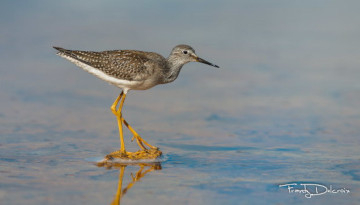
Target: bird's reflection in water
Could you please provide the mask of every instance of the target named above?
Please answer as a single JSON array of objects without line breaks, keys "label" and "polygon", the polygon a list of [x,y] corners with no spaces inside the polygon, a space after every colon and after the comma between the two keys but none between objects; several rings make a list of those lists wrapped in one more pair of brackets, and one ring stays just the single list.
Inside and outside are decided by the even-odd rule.
[{"label": "bird's reflection in water", "polygon": [[[116,193],[112,202],[111,205],[120,205],[120,201],[123,196],[127,193],[127,191],[131,189],[136,182],[137,182],[147,174],[155,170],[160,170],[162,169],[160,161],[155,163],[141,163],[133,164],[135,163],[129,164],[118,163],[110,164],[106,164],[100,163],[96,165],[100,167],[105,167],[111,169],[111,168],[115,168],[120,170],[119,174],[118,185]],[[124,189],[122,185],[124,177],[124,173],[127,166],[139,166],[139,170],[134,174],[132,173],[130,174],[131,180]]]}]

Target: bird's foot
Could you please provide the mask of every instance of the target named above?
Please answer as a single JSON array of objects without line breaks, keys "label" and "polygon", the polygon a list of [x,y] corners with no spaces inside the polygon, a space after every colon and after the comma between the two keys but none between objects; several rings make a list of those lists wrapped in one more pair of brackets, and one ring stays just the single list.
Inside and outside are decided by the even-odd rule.
[{"label": "bird's foot", "polygon": [[129,154],[131,154],[131,152],[124,151],[118,150],[113,152],[112,152],[104,157],[106,158],[104,159],[109,160],[113,160],[114,158],[127,159]]},{"label": "bird's foot", "polygon": [[161,156],[162,154],[162,153],[158,148],[154,149],[152,148],[150,149],[140,150],[136,152],[122,152],[119,150],[111,153],[105,156],[105,161],[111,161],[116,159],[131,160],[136,160],[151,159],[155,159]]}]

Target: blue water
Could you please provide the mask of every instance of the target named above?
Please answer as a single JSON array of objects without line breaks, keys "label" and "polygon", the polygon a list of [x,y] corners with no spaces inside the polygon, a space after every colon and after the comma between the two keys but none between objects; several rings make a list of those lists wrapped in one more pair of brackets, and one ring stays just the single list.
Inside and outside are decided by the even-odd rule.
[{"label": "blue water", "polygon": [[[117,1],[66,1],[56,2],[37,0],[28,2],[4,1],[0,9],[0,97],[0,204],[118,204],[118,185],[122,186],[121,204],[358,204],[360,189],[359,145],[360,125],[359,40],[359,3],[355,1],[304,1],[298,2],[276,1],[211,1],[179,2],[159,1],[153,2]],[[124,115],[128,122],[149,142],[162,150],[164,157],[160,163],[130,164],[124,166],[98,167],[95,162],[120,147],[116,121],[109,108],[120,90],[92,76],[56,55],[51,46],[88,50],[131,49],[154,51],[167,56],[174,45],[181,43],[191,44],[199,56],[220,66],[220,70],[197,63],[186,64],[176,82],[144,91],[130,91],[125,102]],[[125,131],[127,150],[137,150],[136,143],[130,143],[131,134]],[[306,195],[323,192],[324,186],[329,191],[321,195]]]}]

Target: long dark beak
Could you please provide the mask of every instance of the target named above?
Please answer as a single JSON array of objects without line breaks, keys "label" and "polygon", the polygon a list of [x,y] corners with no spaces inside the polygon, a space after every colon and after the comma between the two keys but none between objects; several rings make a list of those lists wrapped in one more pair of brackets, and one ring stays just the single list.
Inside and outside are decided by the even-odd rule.
[{"label": "long dark beak", "polygon": [[219,68],[220,67],[207,61],[201,58],[198,57],[196,58],[197,62],[203,63],[211,66]]}]

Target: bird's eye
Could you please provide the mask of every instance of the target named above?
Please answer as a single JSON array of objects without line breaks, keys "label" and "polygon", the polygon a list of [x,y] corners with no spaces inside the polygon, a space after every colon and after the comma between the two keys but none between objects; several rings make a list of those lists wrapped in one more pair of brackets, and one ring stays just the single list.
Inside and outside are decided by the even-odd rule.
[{"label": "bird's eye", "polygon": [[188,52],[189,51],[185,50],[184,49],[183,54],[188,54]]}]

